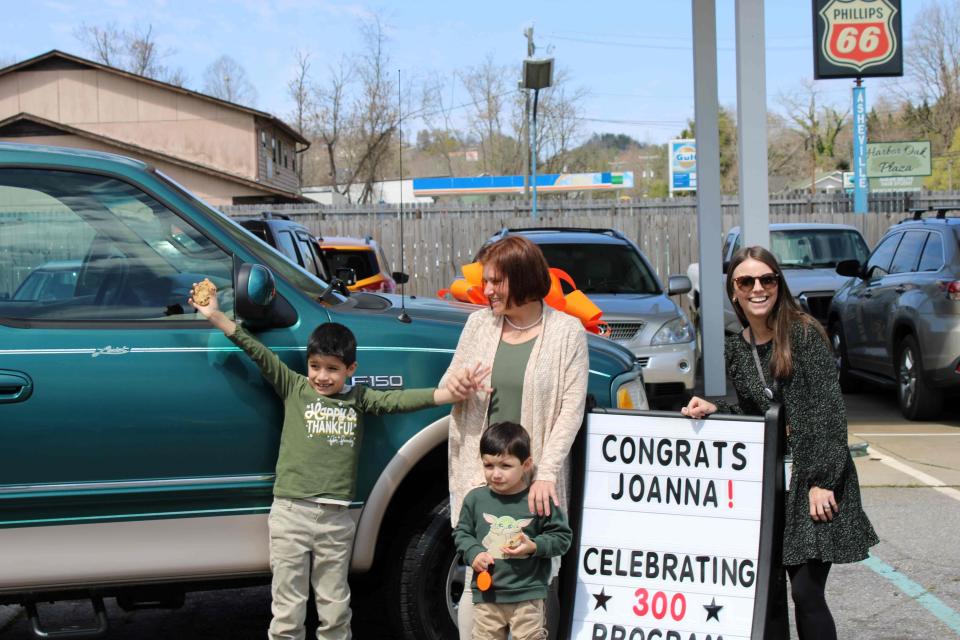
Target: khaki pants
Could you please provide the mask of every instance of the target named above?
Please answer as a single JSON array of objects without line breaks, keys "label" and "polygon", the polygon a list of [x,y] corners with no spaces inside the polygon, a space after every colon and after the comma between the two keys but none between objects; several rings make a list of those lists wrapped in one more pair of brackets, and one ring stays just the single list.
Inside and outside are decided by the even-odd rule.
[{"label": "khaki pants", "polygon": [[512,640],[546,640],[548,636],[545,624],[544,599],[509,603],[482,603],[474,604],[474,617],[472,635],[472,640],[507,640],[508,634]]},{"label": "khaki pants", "polygon": [[[472,585],[473,573],[472,568],[467,566],[465,570],[465,581],[464,590],[459,602],[457,623],[459,640],[472,640],[475,627],[475,607],[480,606],[473,603]],[[560,608],[559,603],[558,583],[554,578],[551,582],[545,608],[547,635],[542,637],[553,639],[558,637]],[[555,565],[555,572],[559,570],[559,561]]]},{"label": "khaki pants", "polygon": [[351,615],[349,586],[347,580],[355,526],[347,507],[281,498],[275,498],[268,518],[270,539],[270,562],[272,573],[272,619],[269,629],[270,640],[305,640],[304,626],[310,585],[314,590],[319,622],[317,638],[323,640],[349,640]]}]

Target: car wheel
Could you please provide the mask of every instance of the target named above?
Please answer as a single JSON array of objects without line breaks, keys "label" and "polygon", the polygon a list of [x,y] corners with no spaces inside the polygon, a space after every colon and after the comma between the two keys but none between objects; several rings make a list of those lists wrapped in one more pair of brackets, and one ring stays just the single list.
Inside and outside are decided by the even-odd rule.
[{"label": "car wheel", "polygon": [[458,603],[464,587],[465,568],[459,561],[451,533],[449,500],[445,499],[426,515],[426,524],[421,533],[408,539],[404,545],[395,582],[399,609],[399,626],[404,638],[411,640],[455,640],[459,637],[456,624]]},{"label": "car wheel", "polygon": [[911,420],[925,420],[938,417],[941,411],[943,402],[942,393],[927,383],[923,366],[921,353],[916,338],[911,335],[907,335],[900,342],[897,349],[896,366],[898,389],[898,396],[902,413],[907,418]]},{"label": "car wheel", "polygon": [[850,372],[845,340],[842,326],[839,320],[835,320],[830,323],[829,334],[832,347],[837,366],[841,390],[846,393],[854,393],[860,390],[861,386],[860,380],[853,376]]}]

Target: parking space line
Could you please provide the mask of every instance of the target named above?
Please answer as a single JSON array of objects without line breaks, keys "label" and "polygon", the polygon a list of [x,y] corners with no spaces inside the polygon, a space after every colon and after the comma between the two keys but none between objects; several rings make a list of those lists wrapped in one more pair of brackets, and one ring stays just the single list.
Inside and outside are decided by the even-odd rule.
[{"label": "parking space line", "polygon": [[934,433],[892,433],[888,432],[880,433],[854,432],[851,434],[855,436],[886,437],[932,437],[937,436],[956,437],[960,437],[960,432],[942,433],[932,432]]},{"label": "parking space line", "polygon": [[872,447],[868,447],[868,453],[871,459],[877,460],[904,474],[914,477],[935,490],[956,500],[960,501],[960,491],[949,486],[944,482],[936,478],[909,466],[894,458],[876,452]]},{"label": "parking space line", "polygon": [[918,583],[912,580],[875,556],[871,556],[859,563],[869,568],[890,582],[908,596],[914,600],[943,622],[960,637],[960,615]]}]

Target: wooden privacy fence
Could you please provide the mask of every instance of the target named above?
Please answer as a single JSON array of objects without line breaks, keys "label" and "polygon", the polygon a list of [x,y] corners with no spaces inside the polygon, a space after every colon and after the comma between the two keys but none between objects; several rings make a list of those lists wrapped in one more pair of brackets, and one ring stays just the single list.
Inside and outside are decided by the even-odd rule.
[{"label": "wooden privacy fence", "polygon": [[[412,204],[403,206],[403,270],[410,274],[407,293],[431,297],[459,274],[459,266],[471,262],[479,247],[502,227],[588,227],[617,229],[638,244],[663,282],[670,274],[685,274],[690,263],[698,261],[698,243],[695,199],[687,198],[670,200],[602,201],[548,201],[538,208],[538,218],[533,220],[526,205],[509,202],[480,205]],[[321,236],[373,237],[384,249],[392,263],[391,270],[400,270],[400,214],[397,205],[362,205],[330,207],[316,205],[226,206],[224,212],[232,216],[258,215],[265,210],[288,215]],[[814,197],[804,194],[799,196],[770,198],[770,222],[809,222],[850,224],[859,229],[870,247],[874,246],[890,225],[903,219],[908,208],[944,201],[945,195],[905,198],[903,194],[878,194],[871,197],[871,214],[850,213],[849,198],[844,195],[818,194]],[[739,205],[735,198],[724,198],[721,208],[723,234],[739,223]]]}]

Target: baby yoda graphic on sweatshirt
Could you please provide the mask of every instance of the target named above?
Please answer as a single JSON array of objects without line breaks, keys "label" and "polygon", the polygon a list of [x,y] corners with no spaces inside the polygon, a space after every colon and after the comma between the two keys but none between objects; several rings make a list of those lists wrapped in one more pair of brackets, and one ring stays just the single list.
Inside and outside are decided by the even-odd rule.
[{"label": "baby yoda graphic on sweatshirt", "polygon": [[[453,533],[456,546],[467,565],[471,565],[476,556],[483,552],[489,553],[496,560],[488,569],[493,579],[493,585],[488,591],[480,591],[476,586],[476,575],[473,580],[473,601],[507,603],[546,598],[551,572],[551,558],[565,554],[572,542],[572,534],[563,511],[553,505],[550,516],[538,516],[529,510],[527,490],[511,495],[497,494],[486,486],[472,490],[465,498],[458,523]],[[502,547],[512,548],[519,545],[524,534],[536,544],[536,551],[531,555],[506,557],[503,553]]]}]

